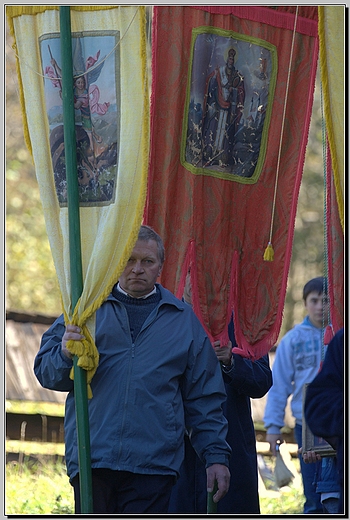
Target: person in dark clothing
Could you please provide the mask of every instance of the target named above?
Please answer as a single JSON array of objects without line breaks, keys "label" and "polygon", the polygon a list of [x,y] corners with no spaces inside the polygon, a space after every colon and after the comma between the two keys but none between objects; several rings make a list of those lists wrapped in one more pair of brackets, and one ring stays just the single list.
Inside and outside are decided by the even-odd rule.
[{"label": "person in dark clothing", "polygon": [[321,437],[327,441],[337,452],[337,457],[338,483],[340,484],[341,492],[339,503],[339,513],[343,513],[344,509],[344,502],[343,504],[344,493],[343,458],[344,454],[343,446],[344,440],[344,329],[342,328],[335,335],[327,347],[325,358],[320,371],[314,379],[308,386],[306,392],[304,409],[305,419],[310,429],[314,435]]},{"label": "person in dark clothing", "polygon": [[[220,347],[214,343],[214,349],[221,364],[222,374],[227,396],[223,408],[224,414],[228,421],[228,433],[226,439],[232,450],[230,465],[231,480],[228,492],[217,505],[217,513],[260,513],[258,489],[258,473],[255,432],[251,412],[250,398],[259,398],[264,396],[272,385],[272,373],[270,369],[268,354],[254,362],[237,354],[232,354],[232,347],[237,345],[235,340],[233,319],[231,318],[228,329],[230,341],[228,347]],[[191,432],[185,435],[185,458],[180,471],[180,477],[172,490],[168,513],[206,513],[207,503],[207,494],[205,470],[204,466],[199,459],[190,442]],[[190,289],[185,287],[184,298],[189,304],[191,294]]]}]

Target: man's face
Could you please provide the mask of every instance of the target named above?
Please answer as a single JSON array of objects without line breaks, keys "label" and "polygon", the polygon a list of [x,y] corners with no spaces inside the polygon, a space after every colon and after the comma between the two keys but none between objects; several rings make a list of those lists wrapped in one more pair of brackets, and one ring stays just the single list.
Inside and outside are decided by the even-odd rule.
[{"label": "man's face", "polygon": [[311,322],[315,327],[321,328],[328,324],[328,298],[324,294],[320,294],[316,291],[312,291],[307,297],[305,302],[305,306]]},{"label": "man's face", "polygon": [[122,289],[130,295],[137,298],[147,295],[153,290],[155,282],[160,274],[162,266],[159,259],[158,252],[157,243],[153,240],[146,241],[138,240],[135,245],[126,267],[119,279],[119,282]]}]

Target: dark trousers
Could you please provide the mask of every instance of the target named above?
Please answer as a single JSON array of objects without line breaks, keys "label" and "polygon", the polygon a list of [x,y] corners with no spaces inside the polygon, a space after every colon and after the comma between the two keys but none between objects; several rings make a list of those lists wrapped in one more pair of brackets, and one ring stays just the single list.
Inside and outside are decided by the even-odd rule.
[{"label": "dark trousers", "polygon": [[[92,469],[93,513],[107,514],[110,513],[167,513],[171,491],[175,481],[175,477],[170,475],[159,475],[139,474],[123,471],[118,471],[102,468]],[[81,514],[81,509],[79,479],[79,473],[70,482],[74,489],[75,510],[75,514]]]}]

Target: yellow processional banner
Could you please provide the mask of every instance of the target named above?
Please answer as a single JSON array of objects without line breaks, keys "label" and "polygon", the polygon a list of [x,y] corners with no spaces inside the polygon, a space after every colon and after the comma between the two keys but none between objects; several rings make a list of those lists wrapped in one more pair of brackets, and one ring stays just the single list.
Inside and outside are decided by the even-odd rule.
[{"label": "yellow processional banner", "polygon": [[345,5],[318,6],[318,15],[319,21],[318,28],[320,44],[320,65],[324,106],[324,115],[327,138],[326,169],[327,192],[326,203],[326,219],[327,271],[329,282],[330,316],[334,334],[344,325],[344,310],[345,306],[344,293],[344,223],[345,149],[345,119],[346,115],[345,106],[345,85],[344,81],[345,61],[344,35],[345,31]]},{"label": "yellow processional banner", "polygon": [[7,17],[11,33],[14,39],[25,139],[34,161],[51,249],[59,283],[66,322],[79,325],[87,338],[76,352],[79,358],[78,365],[87,370],[89,383],[98,365],[98,354],[94,341],[94,313],[103,302],[120,276],[134,245],[142,219],[147,180],[149,133],[149,98],[146,62],[146,29],[145,7],[133,6],[74,6],[70,8],[72,44],[74,100],[83,280],[83,290],[76,307],[72,308],[71,297],[70,248],[77,246],[69,243],[65,149],[63,134],[63,117],[59,6],[7,6]]},{"label": "yellow processional banner", "polygon": [[318,6],[319,26],[320,52],[321,78],[324,95],[325,117],[331,157],[333,174],[340,220],[344,233],[344,195],[345,173],[344,151],[345,135],[345,85],[344,81],[345,61],[345,48],[344,44],[345,24],[345,6],[340,5],[336,6]]}]

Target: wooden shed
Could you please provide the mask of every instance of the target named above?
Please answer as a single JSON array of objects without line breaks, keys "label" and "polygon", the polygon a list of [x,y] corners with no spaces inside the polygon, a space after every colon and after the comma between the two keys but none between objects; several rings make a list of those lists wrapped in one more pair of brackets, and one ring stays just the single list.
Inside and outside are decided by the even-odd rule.
[{"label": "wooden shed", "polygon": [[5,340],[6,338],[5,385],[6,407],[6,439],[16,440],[58,442],[64,442],[63,432],[64,407],[66,392],[57,392],[43,388],[36,378],[33,369],[34,359],[39,349],[42,335],[56,318],[56,317],[8,311],[6,317]]}]

